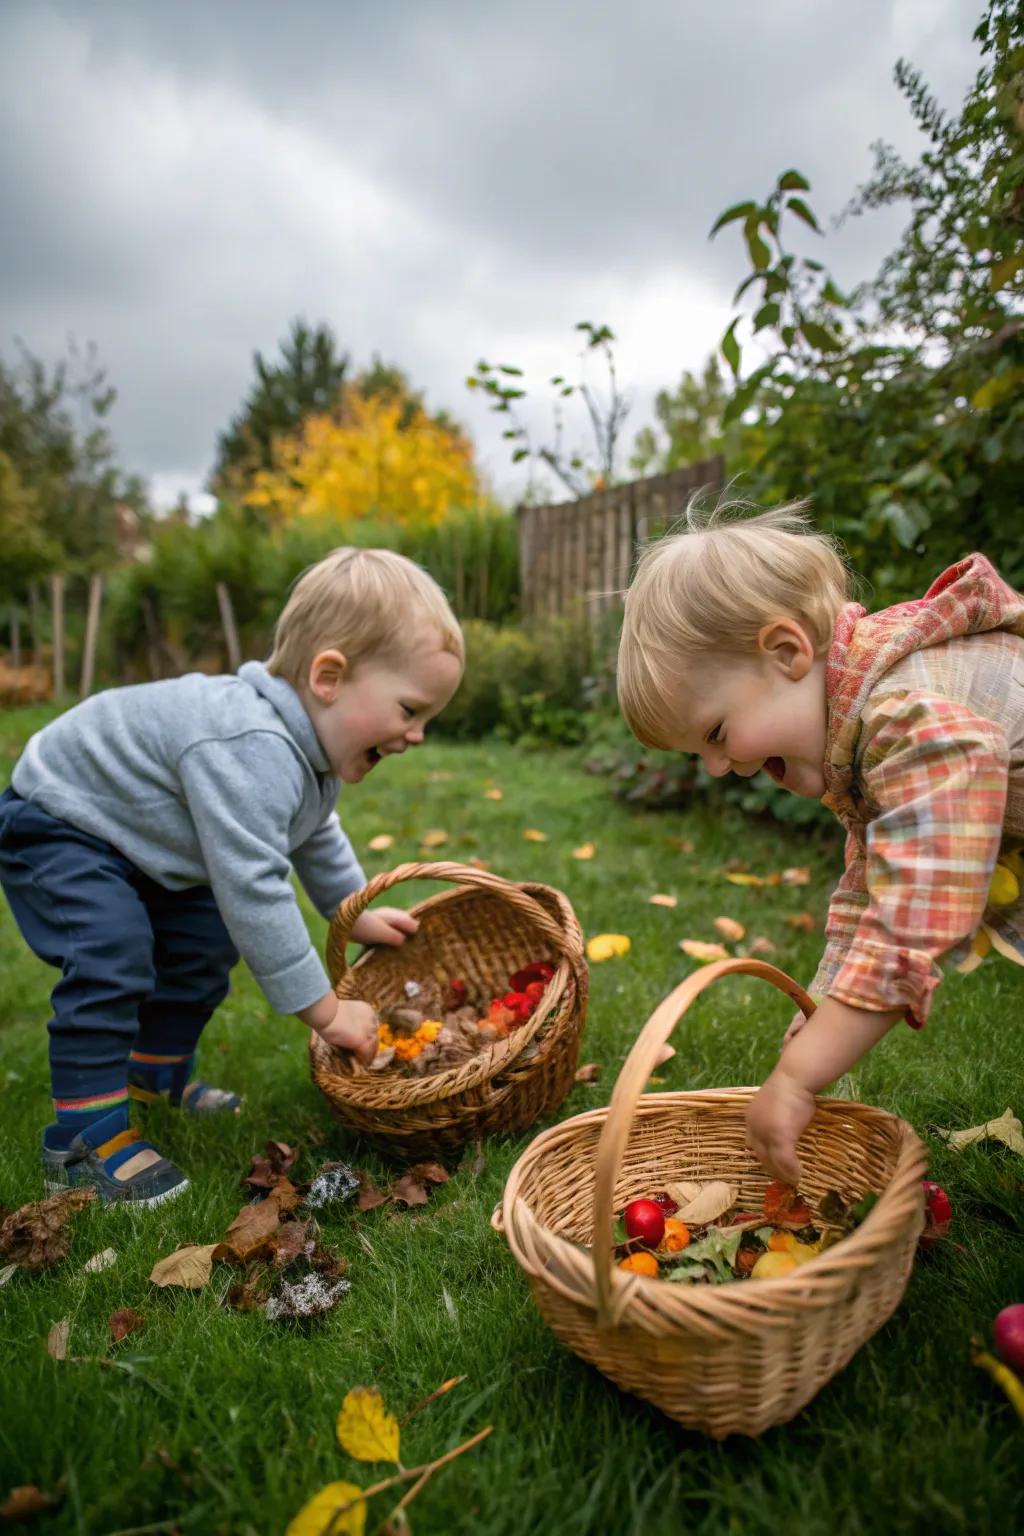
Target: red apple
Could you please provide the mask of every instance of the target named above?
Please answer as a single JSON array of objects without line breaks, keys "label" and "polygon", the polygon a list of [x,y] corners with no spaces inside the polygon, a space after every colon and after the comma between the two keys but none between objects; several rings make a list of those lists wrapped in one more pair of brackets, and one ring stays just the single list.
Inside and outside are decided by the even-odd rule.
[{"label": "red apple", "polygon": [[930,1250],[947,1234],[952,1214],[951,1204],[945,1190],[935,1182],[923,1180],[922,1185],[925,1193],[926,1217],[926,1225],[919,1239],[919,1247],[924,1251]]},{"label": "red apple", "polygon": [[1017,1303],[1004,1308],[997,1316],[994,1322],[993,1332],[996,1351],[1003,1361],[1019,1374],[1024,1376],[1024,1303]]},{"label": "red apple", "polygon": [[628,1203],[623,1212],[623,1220],[628,1237],[649,1248],[656,1248],[663,1239],[665,1228],[665,1214],[654,1201],[649,1199],[638,1199]]}]

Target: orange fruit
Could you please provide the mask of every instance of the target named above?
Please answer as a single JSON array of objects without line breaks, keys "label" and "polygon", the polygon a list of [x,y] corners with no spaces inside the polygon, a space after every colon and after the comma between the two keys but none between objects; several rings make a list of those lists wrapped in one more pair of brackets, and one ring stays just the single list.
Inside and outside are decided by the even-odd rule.
[{"label": "orange fruit", "polygon": [[657,1276],[659,1267],[657,1259],[652,1253],[644,1251],[638,1251],[627,1256],[619,1261],[618,1267],[630,1272],[651,1277]]}]

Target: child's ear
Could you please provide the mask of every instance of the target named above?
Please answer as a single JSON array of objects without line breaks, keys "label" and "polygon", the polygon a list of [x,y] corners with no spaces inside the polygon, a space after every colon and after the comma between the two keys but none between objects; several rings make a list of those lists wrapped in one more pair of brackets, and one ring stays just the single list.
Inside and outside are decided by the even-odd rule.
[{"label": "child's ear", "polygon": [[318,653],[311,663],[308,678],[309,692],[323,704],[329,704],[334,702],[341,684],[352,671],[344,654],[334,649],[330,649]]},{"label": "child's ear", "polygon": [[809,672],[815,660],[816,652],[812,638],[801,624],[793,619],[786,618],[776,620],[762,627],[758,635],[758,651],[793,681],[799,681]]}]

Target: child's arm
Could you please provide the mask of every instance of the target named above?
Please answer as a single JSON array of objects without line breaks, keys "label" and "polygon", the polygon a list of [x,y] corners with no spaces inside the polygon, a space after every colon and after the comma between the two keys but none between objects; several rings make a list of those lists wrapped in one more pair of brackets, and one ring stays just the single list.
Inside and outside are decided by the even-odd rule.
[{"label": "child's arm", "polygon": [[[366,878],[336,813],[332,811],[310,837],[291,855],[294,868],[314,905],[323,916],[330,920],[343,898],[366,885]],[[355,942],[368,945],[381,944],[396,946],[418,930],[418,920],[400,908],[376,907],[361,914],[353,926],[352,937]]]},{"label": "child's arm", "polygon": [[351,1050],[364,1066],[370,1066],[376,1054],[379,1026],[377,1014],[370,1004],[355,999],[340,1000],[332,993],[327,993],[315,1003],[297,1013],[297,1017],[317,1033],[329,1044],[337,1048]]},{"label": "child's arm", "polygon": [[[863,829],[848,830],[844,851],[845,869],[830,899],[825,929],[826,945],[813,980],[806,989],[817,1002],[827,995],[834,980],[845,959],[868,901],[866,870],[866,852]],[[799,1011],[792,1020],[783,1041],[784,1046],[805,1026],[805,1016]]]},{"label": "child's arm", "polygon": [[796,1037],[787,1044],[779,1062],[747,1111],[747,1144],[773,1176],[798,1186],[801,1172],[795,1145],[814,1115],[815,1095],[857,1063],[902,1016],[903,1009],[872,1011],[853,1007],[830,997],[821,1004]]}]

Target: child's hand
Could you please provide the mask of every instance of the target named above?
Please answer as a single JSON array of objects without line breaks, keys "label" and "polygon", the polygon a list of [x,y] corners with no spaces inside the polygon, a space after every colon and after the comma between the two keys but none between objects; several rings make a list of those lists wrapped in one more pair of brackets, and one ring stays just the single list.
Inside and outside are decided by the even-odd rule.
[{"label": "child's hand", "polygon": [[333,1020],[318,1028],[313,1026],[324,1041],[333,1047],[352,1051],[362,1065],[369,1066],[376,1056],[379,1028],[378,1016],[370,1004],[359,1000],[338,1000]]},{"label": "child's hand", "polygon": [[352,940],[366,945],[381,944],[398,946],[404,943],[406,937],[413,935],[418,931],[419,921],[405,910],[391,907],[382,907],[365,911],[356,919],[351,931]]},{"label": "child's hand", "polygon": [[772,1176],[799,1188],[801,1167],[796,1151],[796,1143],[810,1122],[815,1110],[815,1096],[811,1091],[777,1067],[752,1101],[746,1113],[747,1145]]}]

